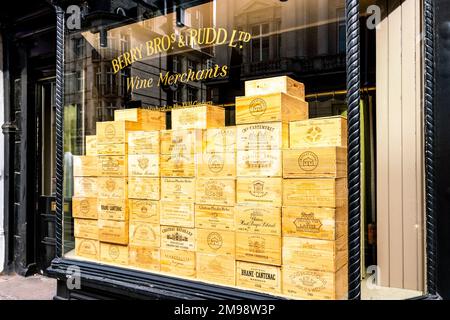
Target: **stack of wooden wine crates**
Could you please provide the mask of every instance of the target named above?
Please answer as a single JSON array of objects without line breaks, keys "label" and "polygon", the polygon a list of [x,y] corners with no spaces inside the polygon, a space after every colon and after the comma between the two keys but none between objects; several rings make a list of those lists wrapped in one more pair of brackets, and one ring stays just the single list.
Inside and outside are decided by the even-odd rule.
[{"label": "stack of wooden wine crates", "polygon": [[97,122],[97,136],[87,136],[86,141],[86,156],[74,156],[73,168],[74,174],[73,216],[75,220],[75,250],[77,255],[109,263],[142,267],[159,270],[159,209],[160,187],[159,150],[159,130],[165,127],[165,113],[157,111],[131,109],[115,111],[115,121]]},{"label": "stack of wooden wine crates", "polygon": [[308,119],[308,105],[305,101],[304,85],[286,77],[277,77],[246,82],[246,96],[236,98],[236,126],[225,128],[225,110],[210,104],[172,110],[172,130],[163,130],[164,114],[157,111],[131,109],[116,112],[114,122],[98,122],[96,148],[87,147],[86,156],[74,158],[75,196],[73,200],[77,254],[109,263],[128,265],[211,282],[302,298],[339,299],[345,297],[347,282],[347,208],[346,120],[341,117]]}]

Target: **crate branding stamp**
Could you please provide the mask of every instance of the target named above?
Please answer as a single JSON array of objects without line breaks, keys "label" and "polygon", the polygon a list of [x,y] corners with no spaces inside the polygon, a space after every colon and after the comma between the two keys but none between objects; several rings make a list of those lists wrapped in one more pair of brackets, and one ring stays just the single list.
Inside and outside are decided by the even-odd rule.
[{"label": "crate branding stamp", "polygon": [[209,247],[214,250],[217,250],[221,248],[223,244],[223,240],[221,235],[217,232],[212,232],[208,235],[207,240],[207,242]]},{"label": "crate branding stamp", "polygon": [[304,171],[312,171],[316,169],[319,163],[319,160],[317,156],[314,152],[310,151],[306,151],[301,154],[298,159],[298,164],[300,168]]},{"label": "crate branding stamp", "polygon": [[297,218],[293,222],[297,230],[298,231],[302,232],[315,233],[319,233],[321,230],[322,224],[320,220],[320,219],[315,218],[315,215],[312,211],[311,213],[301,212],[301,217]]},{"label": "crate branding stamp", "polygon": [[260,198],[264,197],[269,193],[264,190],[265,183],[263,182],[265,181],[257,180],[258,181],[254,181],[249,187],[249,193],[255,197]]},{"label": "crate branding stamp", "polygon": [[209,160],[208,163],[208,167],[210,171],[214,173],[218,173],[222,171],[224,167],[225,163],[225,158],[218,155],[212,155]]},{"label": "crate branding stamp", "polygon": [[265,112],[267,109],[267,104],[265,100],[260,98],[255,98],[255,99],[251,101],[249,107],[249,111],[253,116],[258,118],[262,116]]},{"label": "crate branding stamp", "polygon": [[305,140],[310,143],[314,143],[320,141],[322,137],[322,129],[318,126],[311,126],[307,131],[307,133],[305,137]]}]

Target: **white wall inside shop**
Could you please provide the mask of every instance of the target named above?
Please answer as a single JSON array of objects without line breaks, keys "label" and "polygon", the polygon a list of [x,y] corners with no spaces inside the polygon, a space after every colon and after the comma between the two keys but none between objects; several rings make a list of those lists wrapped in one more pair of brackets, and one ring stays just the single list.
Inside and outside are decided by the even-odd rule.
[{"label": "white wall inside shop", "polygon": [[[3,270],[5,259],[5,243],[4,220],[4,158],[4,135],[0,133],[0,272],[4,271]],[[4,97],[3,74],[3,46],[1,36],[0,39],[0,124],[4,124]]]}]

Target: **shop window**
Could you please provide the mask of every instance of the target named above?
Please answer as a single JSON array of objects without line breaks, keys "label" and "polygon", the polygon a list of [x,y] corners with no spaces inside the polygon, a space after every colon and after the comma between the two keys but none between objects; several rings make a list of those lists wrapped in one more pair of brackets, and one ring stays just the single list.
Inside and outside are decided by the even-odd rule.
[{"label": "shop window", "polygon": [[187,89],[187,101],[191,103],[196,101],[198,100],[198,96],[199,90],[197,88],[190,86],[188,86]]}]

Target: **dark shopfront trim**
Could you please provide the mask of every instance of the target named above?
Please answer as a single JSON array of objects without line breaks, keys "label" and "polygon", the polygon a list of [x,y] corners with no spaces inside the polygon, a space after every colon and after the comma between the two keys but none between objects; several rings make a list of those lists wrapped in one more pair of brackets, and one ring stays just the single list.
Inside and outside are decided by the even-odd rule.
[{"label": "dark shopfront trim", "polygon": [[[57,299],[82,299],[111,297],[153,299],[257,299],[280,298],[227,287],[203,284],[196,281],[185,280],[99,264],[62,258],[63,176],[63,116],[64,20],[64,11],[56,5],[57,19],[57,45],[56,90],[57,100],[56,129],[57,159],[56,168],[57,181],[56,196],[57,222],[56,229],[57,255],[47,273],[59,280]],[[359,107],[360,87],[360,43],[359,0],[346,0],[347,58],[347,86],[349,142],[348,152],[349,166],[348,186],[349,190],[349,299],[356,300],[361,299],[360,277],[361,273],[360,266],[360,149]],[[425,113],[426,150],[425,154],[426,174],[426,214],[427,294],[415,299],[439,299],[436,289],[436,236],[435,201],[434,164],[435,160],[434,147],[434,0],[424,0],[424,23],[425,31],[424,40],[425,46],[424,77],[425,93],[424,97]],[[68,290],[65,284],[68,275],[66,271],[69,266],[76,266],[80,267],[83,289],[76,291]]]}]

